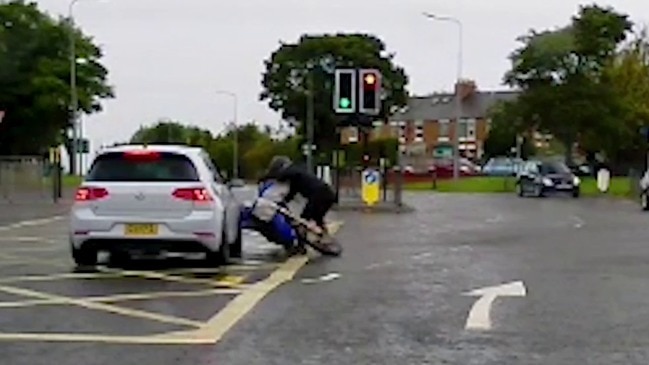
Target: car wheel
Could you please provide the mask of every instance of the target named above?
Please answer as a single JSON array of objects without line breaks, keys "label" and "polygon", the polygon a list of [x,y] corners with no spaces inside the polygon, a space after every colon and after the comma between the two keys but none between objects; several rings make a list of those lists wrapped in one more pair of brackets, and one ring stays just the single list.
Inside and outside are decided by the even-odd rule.
[{"label": "car wheel", "polygon": [[206,255],[206,260],[210,265],[217,266],[228,265],[230,258],[230,245],[227,240],[227,236],[224,229],[221,234],[221,244],[218,251],[208,251]]},{"label": "car wheel", "polygon": [[97,251],[91,249],[85,248],[78,248],[72,247],[72,257],[75,264],[80,267],[95,266],[97,265]]},{"label": "car wheel", "polygon": [[645,191],[641,193],[641,207],[643,211],[649,211],[649,197],[647,193],[647,191]]},{"label": "car wheel", "polygon": [[242,256],[242,231],[241,222],[239,221],[235,240],[234,241],[230,246],[229,251],[230,249],[230,257],[239,258],[243,257]]},{"label": "car wheel", "polygon": [[516,192],[519,197],[524,197],[524,192],[522,183],[518,182],[517,184],[516,182]]},{"label": "car wheel", "polygon": [[535,185],[534,188],[534,196],[539,198],[544,197],[544,194],[542,186],[538,185]]},{"label": "car wheel", "polygon": [[580,190],[579,188],[575,188],[572,193],[572,197],[575,198],[579,198],[580,196]]}]

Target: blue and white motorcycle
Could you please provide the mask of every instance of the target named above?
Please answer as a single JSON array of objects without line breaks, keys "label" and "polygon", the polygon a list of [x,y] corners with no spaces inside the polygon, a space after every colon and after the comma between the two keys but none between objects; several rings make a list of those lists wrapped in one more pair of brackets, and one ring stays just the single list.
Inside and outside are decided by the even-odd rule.
[{"label": "blue and white motorcycle", "polygon": [[294,213],[281,203],[289,191],[289,186],[273,181],[267,181],[260,184],[257,197],[254,202],[245,204],[242,210],[241,222],[242,228],[254,230],[260,233],[269,241],[282,246],[287,249],[299,243],[304,243],[324,255],[333,256],[339,256],[342,252],[342,246],[329,234],[314,223],[303,219]]}]

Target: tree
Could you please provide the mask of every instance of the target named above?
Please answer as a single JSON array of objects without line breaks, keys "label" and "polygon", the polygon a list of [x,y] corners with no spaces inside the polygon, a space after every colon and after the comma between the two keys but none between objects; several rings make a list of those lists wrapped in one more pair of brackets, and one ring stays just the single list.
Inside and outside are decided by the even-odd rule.
[{"label": "tree", "polygon": [[73,30],[77,48],[77,56],[86,61],[78,66],[77,79],[77,87],[79,99],[79,111],[83,113],[94,113],[101,110],[101,100],[113,97],[112,89],[107,83],[108,72],[100,62],[102,52],[89,36],[84,35],[79,29],[72,30],[64,19],[54,19],[38,9],[36,3],[14,0],[0,4],[0,81],[0,107],[6,114],[0,126],[0,154],[42,154],[52,145],[66,141],[66,132],[70,125],[69,48],[69,35]]},{"label": "tree", "polygon": [[404,70],[393,63],[394,54],[387,54],[384,43],[377,37],[365,34],[337,34],[320,36],[303,35],[296,44],[283,43],[265,62],[265,70],[262,80],[263,90],[259,99],[267,101],[271,109],[281,112],[283,118],[289,119],[293,118],[300,122],[298,126],[299,134],[304,135],[304,123],[307,119],[307,106],[309,85],[313,85],[312,92],[314,102],[315,138],[320,151],[328,150],[337,144],[335,129],[338,120],[332,108],[334,80],[333,73],[336,68],[375,68],[380,70],[383,75],[383,85],[387,95],[383,103],[383,111],[388,114],[393,106],[404,106],[407,102],[407,93],[405,89],[408,80]]},{"label": "tree", "polygon": [[523,140],[521,147],[521,155],[524,159],[534,154],[535,150],[530,133],[531,132],[523,122],[521,116],[522,112],[518,109],[519,105],[515,102],[502,102],[495,105],[489,113],[492,121],[488,136],[484,144],[485,158],[511,155],[512,149],[517,147],[517,140],[520,136]]},{"label": "tree", "polygon": [[611,63],[603,72],[606,82],[617,97],[620,115],[619,120],[614,126],[583,142],[587,145],[601,145],[608,156],[614,159],[632,162],[644,161],[644,151],[648,142],[639,134],[640,127],[649,126],[649,38],[646,30],[642,30],[633,37],[618,53],[615,58],[615,62]]},{"label": "tree", "polygon": [[[204,148],[210,156],[214,163],[224,175],[230,176],[233,169],[234,160],[235,136],[235,129],[227,129],[215,137],[208,131],[192,125],[187,125],[171,120],[162,120],[156,124],[146,127],[141,127],[131,138],[130,143],[147,144],[184,144]],[[298,157],[299,148],[296,137],[291,137],[276,141],[271,138],[271,130],[265,127],[261,129],[255,123],[249,123],[238,126],[236,131],[238,155],[241,167],[240,172],[241,176],[252,179],[257,177],[262,170],[266,168],[272,156],[280,154],[289,156],[294,159]]]},{"label": "tree", "polygon": [[611,9],[593,5],[581,7],[578,15],[573,18],[570,26],[554,31],[537,32],[533,31],[519,39],[524,45],[511,54],[512,68],[505,76],[505,83],[523,90],[517,102],[523,121],[532,129],[547,130],[566,146],[567,161],[571,160],[572,145],[577,141],[591,139],[613,128],[618,121],[619,111],[619,101],[604,76],[604,72],[615,57],[615,50],[621,42],[625,40],[632,25],[625,15],[619,14]]},{"label": "tree", "polygon": [[170,120],[163,120],[150,127],[142,127],[131,137],[131,143],[144,144],[185,144],[194,146],[207,147],[213,140],[213,136],[209,131],[193,126],[186,126],[178,122]]}]

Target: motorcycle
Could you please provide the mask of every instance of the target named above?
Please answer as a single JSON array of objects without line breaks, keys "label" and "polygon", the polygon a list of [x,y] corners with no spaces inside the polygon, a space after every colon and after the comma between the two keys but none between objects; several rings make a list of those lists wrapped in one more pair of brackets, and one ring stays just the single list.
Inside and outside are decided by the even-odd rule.
[{"label": "motorcycle", "polygon": [[281,203],[289,190],[287,185],[273,181],[267,181],[260,184],[257,197],[253,203],[244,204],[241,219],[242,228],[254,230],[261,234],[269,241],[277,244],[287,249],[299,243],[307,245],[323,255],[332,256],[339,256],[342,252],[342,246],[327,232],[323,230],[313,222],[305,220]]}]

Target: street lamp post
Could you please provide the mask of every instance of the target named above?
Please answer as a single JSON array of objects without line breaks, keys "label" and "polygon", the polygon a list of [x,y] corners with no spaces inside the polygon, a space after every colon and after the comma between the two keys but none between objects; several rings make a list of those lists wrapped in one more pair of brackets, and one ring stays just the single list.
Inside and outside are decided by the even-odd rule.
[{"label": "street lamp post", "polygon": [[217,94],[226,95],[231,97],[233,101],[233,122],[234,126],[233,157],[233,174],[232,178],[238,178],[239,171],[238,160],[238,107],[238,99],[236,94],[232,92],[220,90],[216,92]]},{"label": "street lamp post", "polygon": [[458,29],[458,44],[457,67],[457,83],[455,86],[455,123],[453,143],[453,177],[456,181],[459,177],[459,134],[460,120],[462,116],[462,105],[460,87],[458,87],[462,77],[463,59],[463,26],[460,20],[451,17],[439,16],[424,12],[423,15],[428,18],[434,20],[451,22],[457,25]]},{"label": "street lamp post", "polygon": [[71,103],[70,107],[71,111],[72,141],[72,151],[69,151],[71,164],[70,169],[72,174],[78,173],[82,174],[81,166],[80,162],[77,166],[77,159],[82,160],[79,154],[79,140],[81,136],[81,131],[78,125],[77,111],[78,107],[78,98],[76,80],[76,46],[75,38],[74,5],[80,0],[71,0],[68,7],[69,31],[69,41],[70,53],[69,57],[70,77],[70,93]]}]

